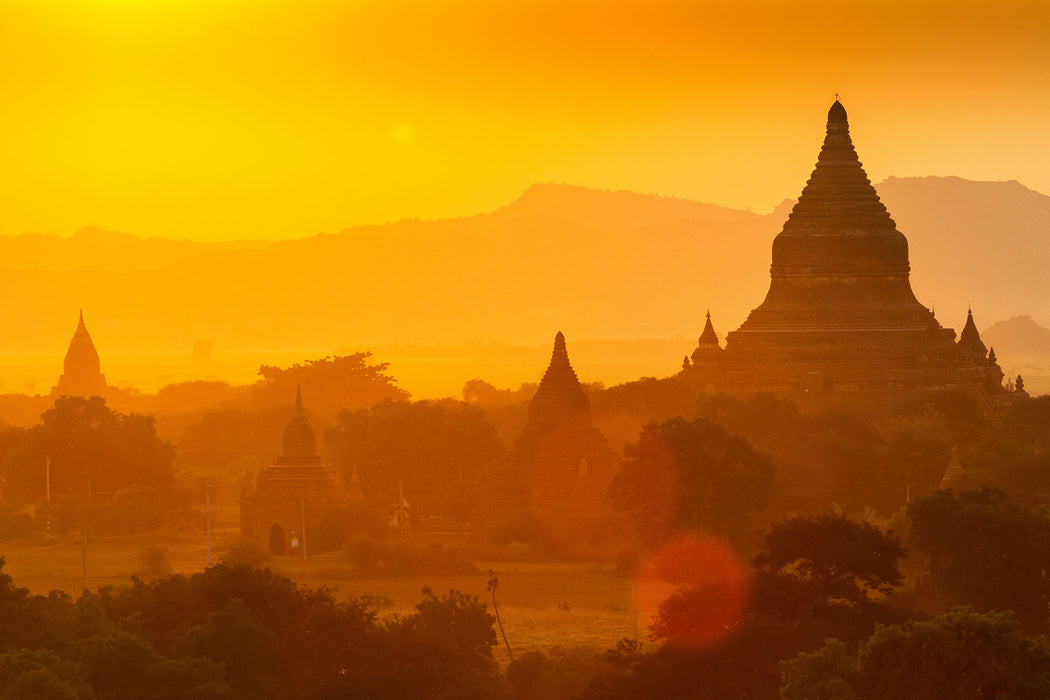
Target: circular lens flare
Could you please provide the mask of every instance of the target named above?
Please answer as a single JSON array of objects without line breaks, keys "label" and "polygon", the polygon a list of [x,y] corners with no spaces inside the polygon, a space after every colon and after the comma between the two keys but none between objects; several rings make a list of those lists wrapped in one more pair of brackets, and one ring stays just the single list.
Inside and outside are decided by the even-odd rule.
[{"label": "circular lens flare", "polygon": [[731,546],[719,538],[707,535],[690,535],[675,539],[653,551],[639,566],[635,580],[636,602],[640,620],[651,620],[652,634],[673,644],[695,648],[706,648],[727,635],[741,618],[746,608],[750,591],[750,581],[747,569]]}]

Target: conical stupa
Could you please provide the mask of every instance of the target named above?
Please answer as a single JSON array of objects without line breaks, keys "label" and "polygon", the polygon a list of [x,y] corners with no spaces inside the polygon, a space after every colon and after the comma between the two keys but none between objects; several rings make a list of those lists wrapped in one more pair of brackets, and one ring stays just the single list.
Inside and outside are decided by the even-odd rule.
[{"label": "conical stupa", "polygon": [[77,327],[70,342],[63,364],[63,372],[60,376],[57,384],[52,390],[52,396],[79,396],[88,397],[96,395],[104,395],[107,387],[104,375],[100,372],[100,357],[86,328],[83,312],[81,308]]},{"label": "conical stupa", "polygon": [[517,480],[525,481],[516,490],[524,489],[533,498],[558,500],[568,497],[573,491],[579,475],[581,460],[587,463],[588,480],[603,485],[612,473],[613,455],[606,441],[592,422],[590,404],[584,389],[570,363],[563,334],[559,331],[555,338],[551,361],[529,406],[527,423],[515,444],[512,460]]}]

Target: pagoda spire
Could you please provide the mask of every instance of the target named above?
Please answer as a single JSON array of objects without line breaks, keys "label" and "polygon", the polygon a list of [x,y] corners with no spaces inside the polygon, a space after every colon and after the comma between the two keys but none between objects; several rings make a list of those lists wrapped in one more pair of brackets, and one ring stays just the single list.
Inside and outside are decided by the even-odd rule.
[{"label": "pagoda spire", "polygon": [[564,333],[558,332],[555,337],[553,351],[549,365],[529,406],[530,422],[541,424],[555,423],[572,414],[589,413],[590,405],[584,389],[571,365],[567,351]]},{"label": "pagoda spire", "polygon": [[987,354],[987,349],[981,339],[972,315],[972,309],[968,308],[967,319],[959,338],[958,344],[960,348],[965,349],[976,355],[978,354],[983,357]]},{"label": "pagoda spire", "polygon": [[281,459],[285,461],[291,460],[302,462],[320,462],[317,453],[315,436],[312,428],[305,418],[301,394],[301,387],[297,385],[296,399],[294,413],[284,432],[282,443],[283,448]]},{"label": "pagoda spire", "polygon": [[717,335],[713,327],[710,311],[707,310],[705,326],[699,339],[699,347],[719,347],[719,343]]},{"label": "pagoda spire", "polygon": [[709,308],[706,314],[706,319],[704,328],[699,338],[697,347],[690,356],[694,363],[702,363],[706,360],[713,360],[720,356],[722,351],[717,334],[714,329]]}]

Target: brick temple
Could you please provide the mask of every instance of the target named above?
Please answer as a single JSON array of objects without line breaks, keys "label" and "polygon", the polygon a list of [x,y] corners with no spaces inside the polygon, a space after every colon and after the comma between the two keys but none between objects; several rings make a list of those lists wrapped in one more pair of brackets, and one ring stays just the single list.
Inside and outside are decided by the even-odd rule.
[{"label": "brick temple", "polygon": [[303,547],[309,548],[310,537],[322,526],[326,514],[364,499],[355,477],[348,488],[336,466],[325,463],[318,453],[313,429],[305,417],[300,388],[297,388],[294,414],[283,434],[281,455],[261,471],[254,488],[241,497],[241,537],[255,542],[271,554],[301,553]]},{"label": "brick temple", "polygon": [[826,135],[815,169],[783,228],[773,241],[770,287],[763,301],[721,347],[709,314],[697,347],[679,376],[704,390],[748,392],[771,391],[780,393],[960,389],[976,393],[989,408],[1009,402],[1002,384],[1003,375],[993,352],[985,349],[970,313],[958,343],[953,329],[942,327],[932,311],[918,301],[910,287],[908,245],[862,168],[850,136],[846,110],[837,100],[829,110]]}]

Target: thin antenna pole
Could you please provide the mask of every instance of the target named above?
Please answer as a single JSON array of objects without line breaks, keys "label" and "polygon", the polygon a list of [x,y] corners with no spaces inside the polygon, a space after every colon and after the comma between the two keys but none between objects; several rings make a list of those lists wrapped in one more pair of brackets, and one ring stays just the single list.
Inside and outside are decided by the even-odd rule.
[{"label": "thin antenna pole", "polygon": [[211,566],[212,562],[211,547],[211,535],[210,512],[210,484],[206,484],[206,534],[207,556],[207,565]]}]

